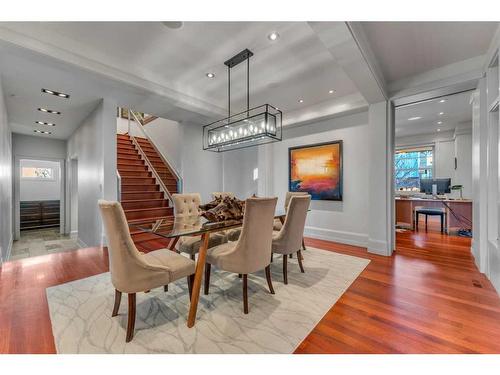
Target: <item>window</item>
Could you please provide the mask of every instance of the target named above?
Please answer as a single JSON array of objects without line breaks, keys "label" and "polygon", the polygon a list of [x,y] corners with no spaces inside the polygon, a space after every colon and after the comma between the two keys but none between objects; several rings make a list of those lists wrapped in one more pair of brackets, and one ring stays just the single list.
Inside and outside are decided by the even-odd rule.
[{"label": "window", "polygon": [[54,169],[53,168],[43,167],[22,167],[21,170],[21,177],[24,179],[48,180],[54,180],[55,178],[54,173]]},{"label": "window", "polygon": [[433,147],[420,147],[422,148],[402,149],[396,151],[395,160],[395,184],[396,190],[418,190],[420,187],[420,178],[432,178],[433,174]]}]

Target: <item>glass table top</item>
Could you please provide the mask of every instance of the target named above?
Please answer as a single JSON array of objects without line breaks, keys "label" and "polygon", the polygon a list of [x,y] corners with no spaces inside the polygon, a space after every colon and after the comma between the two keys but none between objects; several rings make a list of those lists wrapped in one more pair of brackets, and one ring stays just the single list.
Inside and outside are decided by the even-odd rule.
[{"label": "glass table top", "polygon": [[[237,220],[230,220],[218,222],[212,222],[201,216],[195,215],[196,216],[176,217],[170,217],[159,219],[148,219],[140,221],[135,221],[129,224],[130,227],[134,229],[138,229],[145,232],[153,233],[165,238],[172,238],[184,236],[189,236],[200,235],[204,233],[220,231],[233,228],[241,227],[243,223],[243,219]],[[277,210],[275,213],[275,218],[285,217],[287,213],[283,210]]]}]

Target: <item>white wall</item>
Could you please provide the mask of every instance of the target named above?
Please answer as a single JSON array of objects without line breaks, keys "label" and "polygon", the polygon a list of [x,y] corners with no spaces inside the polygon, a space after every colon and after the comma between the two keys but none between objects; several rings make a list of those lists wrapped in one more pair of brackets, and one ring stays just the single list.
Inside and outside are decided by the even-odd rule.
[{"label": "white wall", "polygon": [[6,260],[10,254],[13,237],[13,227],[12,202],[13,194],[12,185],[12,139],[5,104],[1,81],[0,82],[0,263]]},{"label": "white wall", "polygon": [[21,159],[20,164],[20,169],[27,167],[52,168],[54,172],[53,179],[51,180],[44,180],[25,178],[21,177],[20,184],[20,201],[31,201],[54,200],[60,200],[61,196],[61,179],[60,162],[41,160]]},{"label": "white wall", "polygon": [[221,191],[223,178],[222,171],[222,155],[218,153],[203,150],[202,145],[202,125],[181,123],[182,133],[179,143],[182,147],[181,152],[181,168],[179,168],[183,181],[183,191],[187,193],[192,192],[200,192],[203,201],[207,201],[211,200],[211,193],[215,191]]},{"label": "white wall", "polygon": [[46,159],[66,159],[66,140],[51,139],[46,137],[17,134],[13,134],[12,137],[13,151],[14,155],[20,158],[24,157]]},{"label": "white wall", "polygon": [[[343,201],[311,201],[311,210],[308,214],[305,232],[307,236],[361,246],[367,246],[368,234],[368,224],[367,220],[368,212],[369,162],[370,158],[369,149],[368,117],[366,112],[349,116],[312,123],[298,127],[283,130],[283,142],[272,143],[272,174],[270,191],[279,197],[278,205],[284,206],[284,200],[288,187],[288,148],[298,146],[338,140],[343,140]],[[264,178],[263,171],[259,171],[259,179]],[[258,146],[262,148],[268,146]]]},{"label": "white wall", "polygon": [[116,163],[116,104],[103,99],[94,110],[82,123],[68,141],[67,154],[68,159],[77,159],[78,203],[78,238],[82,245],[91,246],[99,246],[105,243],[101,218],[97,203],[98,199],[117,200]]},{"label": "white wall", "polygon": [[228,192],[232,192],[239,198],[244,199],[258,193],[258,179],[254,179],[254,170],[259,168],[259,164],[258,147],[250,147],[242,149],[224,152],[222,155],[223,165],[223,183],[222,190]]},{"label": "white wall", "polygon": [[[430,145],[434,146],[434,178],[452,178],[452,185],[463,184],[463,198],[473,199],[472,186],[472,130],[468,128],[461,130],[419,135],[400,137],[396,138],[396,148],[425,145]],[[460,196],[459,191],[452,191],[450,196],[456,198]],[[455,157],[457,157],[457,169],[455,169]]]},{"label": "white wall", "polygon": [[[182,153],[183,143],[178,141],[182,138],[182,125],[175,121],[161,118],[158,118],[143,126],[143,128],[147,134],[153,141],[158,150],[167,158],[172,167],[178,171],[180,171],[182,164]],[[201,145],[201,134],[199,141]]]}]

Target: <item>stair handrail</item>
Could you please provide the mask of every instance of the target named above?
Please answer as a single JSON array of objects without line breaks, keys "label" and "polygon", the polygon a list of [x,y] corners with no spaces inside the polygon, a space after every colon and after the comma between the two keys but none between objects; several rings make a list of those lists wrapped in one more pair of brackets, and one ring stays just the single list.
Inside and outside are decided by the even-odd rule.
[{"label": "stair handrail", "polygon": [[117,180],[117,201],[121,201],[121,176],[117,168],[116,172]]},{"label": "stair handrail", "polygon": [[[145,137],[150,143],[153,147],[162,160],[169,170],[175,177],[177,180],[177,190],[180,194],[182,191],[182,179],[180,173],[174,168],[172,164],[169,160],[159,149],[144,128],[144,126],[137,126]],[[129,109],[128,111],[129,117],[131,113],[136,123],[137,124],[141,124],[137,116],[134,111]],[[130,118],[129,119],[129,135],[131,138],[135,138],[130,132]],[[151,167],[153,168],[151,163]],[[141,150],[142,152],[142,147]]]}]

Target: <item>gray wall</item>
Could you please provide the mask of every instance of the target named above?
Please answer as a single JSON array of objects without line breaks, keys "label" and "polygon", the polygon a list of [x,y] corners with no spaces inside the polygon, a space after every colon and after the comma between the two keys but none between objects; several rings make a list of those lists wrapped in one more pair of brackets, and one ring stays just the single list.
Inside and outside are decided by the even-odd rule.
[{"label": "gray wall", "polygon": [[11,133],[8,121],[1,81],[0,82],[0,263],[6,260],[10,253],[13,238],[12,207],[12,200],[13,196],[12,185],[12,140]]},{"label": "gray wall", "polygon": [[245,198],[258,193],[258,179],[254,180],[254,170],[259,168],[259,153],[258,147],[251,147],[232,151],[223,152],[222,156],[223,160],[223,191],[232,192],[238,197]]},{"label": "gray wall", "polygon": [[66,159],[66,140],[61,140],[53,139],[37,136],[33,136],[18,134],[13,134],[12,138],[13,152],[16,157],[22,157],[48,159]]},{"label": "gray wall", "polygon": [[116,165],[116,105],[106,100],[102,100],[94,110],[82,123],[68,141],[67,154],[68,159],[77,159],[78,203],[78,238],[82,246],[99,246],[105,244],[101,219],[97,203],[99,199],[116,200],[117,196]]}]

